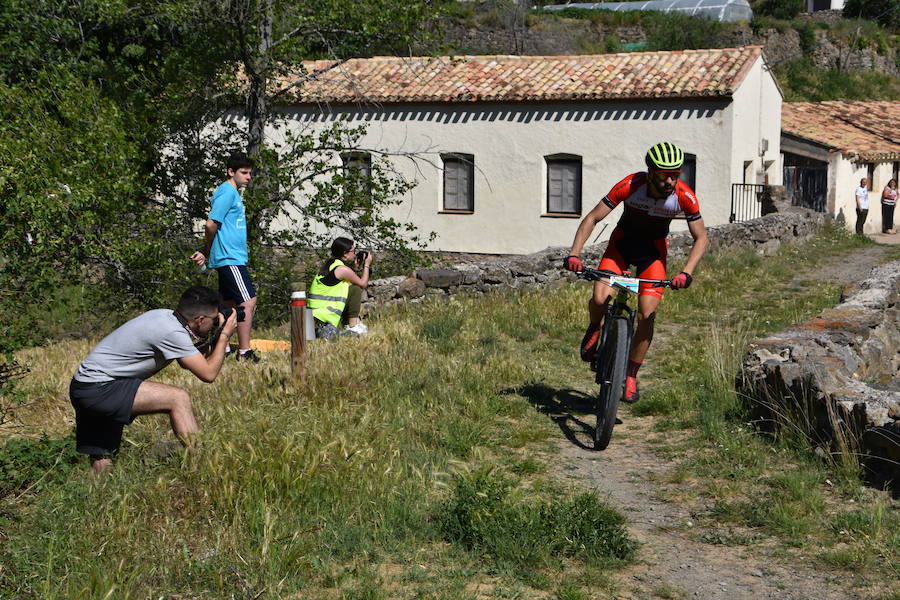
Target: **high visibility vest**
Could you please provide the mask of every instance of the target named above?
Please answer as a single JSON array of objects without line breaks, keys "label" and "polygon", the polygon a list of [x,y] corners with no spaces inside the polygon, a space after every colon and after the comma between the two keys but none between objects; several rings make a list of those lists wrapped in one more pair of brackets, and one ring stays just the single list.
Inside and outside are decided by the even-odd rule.
[{"label": "high visibility vest", "polygon": [[[341,318],[345,308],[349,292],[350,285],[349,281],[339,280],[336,285],[328,286],[323,283],[323,275],[319,274],[314,277],[307,296],[308,304],[312,311],[314,318],[322,322],[329,323],[337,327],[340,325]],[[345,266],[341,260],[335,259],[328,269],[332,274],[338,266]]]}]

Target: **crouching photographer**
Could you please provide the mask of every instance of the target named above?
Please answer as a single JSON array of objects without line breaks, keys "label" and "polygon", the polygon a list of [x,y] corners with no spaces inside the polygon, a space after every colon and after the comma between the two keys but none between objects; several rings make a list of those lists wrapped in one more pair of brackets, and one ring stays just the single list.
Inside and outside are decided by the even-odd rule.
[{"label": "crouching photographer", "polygon": [[183,292],[175,310],[159,309],[149,311],[129,321],[105,337],[81,363],[70,384],[70,398],[75,410],[76,424],[76,451],[89,456],[94,472],[101,472],[111,465],[111,457],[120,447],[124,427],[140,415],[156,413],[168,414],[173,431],[184,445],[188,446],[198,430],[189,394],[182,388],[147,380],[174,360],[205,383],[213,382],[221,370],[228,341],[237,327],[237,311],[231,311],[227,316],[220,313],[220,295],[208,287],[194,286]]},{"label": "crouching photographer", "polygon": [[[308,305],[312,311],[315,322],[316,337],[330,340],[340,335],[361,335],[367,332],[367,327],[359,318],[363,291],[369,283],[373,255],[365,250],[358,251],[355,242],[350,238],[338,237],[333,242],[330,249],[331,257],[323,262],[309,289],[308,298]],[[363,271],[361,277],[348,265],[355,265]],[[344,324],[345,330],[339,329]]]}]

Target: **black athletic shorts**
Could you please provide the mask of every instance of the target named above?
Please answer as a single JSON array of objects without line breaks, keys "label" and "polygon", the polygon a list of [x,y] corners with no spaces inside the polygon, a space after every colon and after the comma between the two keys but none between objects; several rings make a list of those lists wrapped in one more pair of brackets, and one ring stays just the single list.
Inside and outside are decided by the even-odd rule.
[{"label": "black athletic shorts", "polygon": [[246,266],[242,265],[231,265],[215,268],[218,274],[219,286],[219,292],[224,300],[231,300],[239,304],[241,304],[255,297],[256,293],[253,285],[250,279],[249,272]]},{"label": "black athletic shorts", "polygon": [[73,378],[69,387],[70,399],[75,410],[76,420],[76,448],[77,452],[94,456],[108,455],[118,450],[121,442],[124,425],[129,424],[133,421],[132,411],[137,390],[143,380],[135,378],[123,378],[105,382],[84,383]]}]

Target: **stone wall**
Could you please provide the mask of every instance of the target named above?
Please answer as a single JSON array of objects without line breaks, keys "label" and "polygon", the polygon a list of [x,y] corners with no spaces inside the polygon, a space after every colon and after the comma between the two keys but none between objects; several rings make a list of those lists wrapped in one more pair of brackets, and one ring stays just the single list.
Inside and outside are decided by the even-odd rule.
[{"label": "stone wall", "polygon": [[[410,277],[397,276],[370,282],[364,308],[368,310],[380,305],[405,301],[417,302],[430,297],[448,297],[455,294],[481,295],[494,290],[533,289],[559,281],[572,281],[576,275],[562,270],[562,261],[569,248],[557,247],[528,255],[510,256],[456,265],[448,268],[420,270]],[[781,244],[808,239],[824,226],[828,218],[824,214],[801,210],[768,215],[751,221],[709,227],[710,252],[726,248],[749,247],[763,254],[774,253]],[[691,236],[686,231],[670,235],[669,256],[676,261],[685,257],[691,246]],[[582,256],[586,264],[597,265],[606,247],[606,243],[585,247]]]},{"label": "stone wall", "polygon": [[759,423],[772,428],[786,426],[801,432],[824,453],[859,453],[870,478],[879,486],[891,482],[895,490],[900,490],[900,310],[897,303],[900,292],[900,265],[899,261],[874,269],[866,280],[846,291],[840,304],[823,312],[810,321],[783,332],[755,341],[744,360],[738,384],[739,391],[751,404]]}]

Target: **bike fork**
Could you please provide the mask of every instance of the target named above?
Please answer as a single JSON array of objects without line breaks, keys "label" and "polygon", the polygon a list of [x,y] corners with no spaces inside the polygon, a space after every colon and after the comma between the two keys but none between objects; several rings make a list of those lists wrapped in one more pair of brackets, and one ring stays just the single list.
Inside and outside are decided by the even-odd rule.
[{"label": "bike fork", "polygon": [[610,382],[604,379],[603,370],[597,367],[604,364],[605,356],[608,350],[607,338],[609,329],[607,325],[612,319],[622,316],[626,317],[628,326],[627,329],[627,343],[626,347],[629,354],[633,343],[634,328],[634,324],[636,316],[636,310],[631,308],[625,303],[615,298],[607,308],[603,323],[599,344],[592,367],[596,374],[595,381],[599,386],[608,385]]}]

